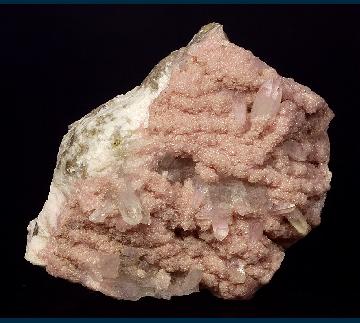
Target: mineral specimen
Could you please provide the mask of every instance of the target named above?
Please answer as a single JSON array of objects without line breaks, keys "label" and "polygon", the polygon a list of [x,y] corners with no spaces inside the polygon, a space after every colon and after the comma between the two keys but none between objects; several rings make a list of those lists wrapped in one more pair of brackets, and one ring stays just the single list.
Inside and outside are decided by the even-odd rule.
[{"label": "mineral specimen", "polygon": [[220,298],[250,298],[259,287],[269,282],[283,260],[285,248],[304,236],[320,223],[320,215],[332,175],[327,166],[329,159],[329,140],[326,132],[333,114],[324,100],[305,86],[283,77],[248,51],[229,42],[220,25],[214,23],[203,27],[187,46],[171,53],[156,66],[142,84],[126,94],[114,98],[71,125],[61,144],[48,198],[38,217],[29,223],[26,259],[34,264],[44,266],[51,275],[64,278],[120,299],[136,300],[145,296],[164,298],[196,292],[200,287],[209,289]]}]

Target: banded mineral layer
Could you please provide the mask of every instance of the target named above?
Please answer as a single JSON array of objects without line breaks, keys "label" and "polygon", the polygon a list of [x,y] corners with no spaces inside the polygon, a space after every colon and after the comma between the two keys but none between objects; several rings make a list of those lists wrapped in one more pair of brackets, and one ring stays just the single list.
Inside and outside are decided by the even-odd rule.
[{"label": "banded mineral layer", "polygon": [[156,66],[140,86],[107,102],[71,125],[61,144],[48,198],[37,218],[29,223],[25,258],[32,263],[45,267],[49,274],[76,282],[115,298],[133,300],[146,296],[162,298],[186,295],[205,287],[219,297],[247,299],[261,286],[268,283],[282,262],[285,248],[306,235],[320,223],[320,215],[330,183],[328,125],[334,115],[324,100],[308,88],[280,75],[250,52],[229,42],[220,24],[213,23],[203,27],[187,46],[171,53]]}]

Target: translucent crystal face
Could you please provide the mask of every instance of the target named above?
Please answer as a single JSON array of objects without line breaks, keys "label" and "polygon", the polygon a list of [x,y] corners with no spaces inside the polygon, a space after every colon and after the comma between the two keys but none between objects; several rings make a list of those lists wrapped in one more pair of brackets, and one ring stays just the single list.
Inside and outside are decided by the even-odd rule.
[{"label": "translucent crystal face", "polygon": [[332,174],[328,171],[329,145],[326,130],[333,115],[324,100],[309,89],[279,75],[271,68],[247,51],[229,42],[218,24],[213,24],[201,30],[188,46],[172,54],[156,67],[141,86],[123,96],[119,96],[74,124],[63,140],[48,200],[38,218],[30,223],[26,258],[34,263],[46,266],[48,273],[80,283],[114,297],[135,300],[145,296],[168,298],[195,292],[201,286],[224,298],[250,298],[260,286],[269,282],[284,257],[284,248],[304,236],[320,222],[320,214]]}]

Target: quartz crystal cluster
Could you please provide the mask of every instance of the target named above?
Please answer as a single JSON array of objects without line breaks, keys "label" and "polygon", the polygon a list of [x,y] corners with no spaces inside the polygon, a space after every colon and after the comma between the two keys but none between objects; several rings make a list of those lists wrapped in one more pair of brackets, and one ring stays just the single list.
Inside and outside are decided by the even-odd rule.
[{"label": "quartz crystal cluster", "polygon": [[330,183],[328,125],[334,115],[324,100],[308,88],[280,75],[250,52],[229,42],[220,25],[213,23],[203,27],[187,46],[172,53],[158,64],[140,86],[107,102],[71,125],[61,144],[48,198],[40,214],[29,225],[25,258],[32,263],[45,267],[49,274],[75,282],[119,299],[136,300],[145,296],[164,298],[189,294],[205,287],[221,298],[248,299],[260,287],[269,282],[284,258],[284,249],[307,234],[320,223],[320,215]]}]

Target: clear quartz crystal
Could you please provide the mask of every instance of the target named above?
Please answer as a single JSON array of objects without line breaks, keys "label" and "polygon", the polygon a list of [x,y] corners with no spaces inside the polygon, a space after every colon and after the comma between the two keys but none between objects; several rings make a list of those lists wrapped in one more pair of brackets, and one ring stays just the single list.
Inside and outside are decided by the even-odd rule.
[{"label": "clear quartz crystal", "polygon": [[273,78],[268,80],[267,80],[262,84],[257,93],[254,100],[251,112],[251,117],[253,118],[262,117],[266,118],[275,116],[278,113],[282,96],[282,90],[280,87],[280,78]]},{"label": "clear quartz crystal", "polygon": [[297,231],[299,233],[302,235],[306,235],[309,232],[310,228],[310,227],[306,220],[298,209],[295,209],[295,210],[285,215],[289,222]]},{"label": "clear quartz crystal", "polygon": [[140,224],[143,218],[143,212],[139,198],[134,193],[131,189],[131,188],[127,191],[123,192],[120,193],[117,203],[118,208],[122,217],[125,222],[131,225],[135,225]]}]

